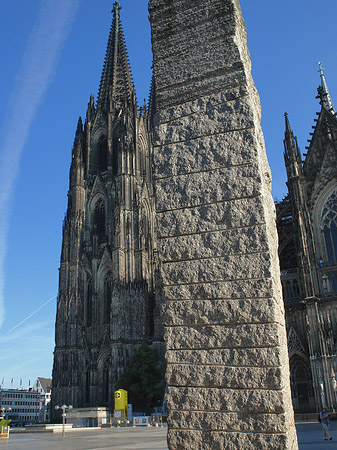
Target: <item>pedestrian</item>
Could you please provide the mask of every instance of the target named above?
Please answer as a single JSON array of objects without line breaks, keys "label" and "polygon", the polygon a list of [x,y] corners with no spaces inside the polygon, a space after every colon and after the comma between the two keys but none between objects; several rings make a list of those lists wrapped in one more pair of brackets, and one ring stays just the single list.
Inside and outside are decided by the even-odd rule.
[{"label": "pedestrian", "polygon": [[327,408],[323,408],[323,409],[320,413],[320,421],[323,428],[323,436],[324,440],[332,440],[332,438],[330,435],[328,430],[329,426],[329,412]]}]

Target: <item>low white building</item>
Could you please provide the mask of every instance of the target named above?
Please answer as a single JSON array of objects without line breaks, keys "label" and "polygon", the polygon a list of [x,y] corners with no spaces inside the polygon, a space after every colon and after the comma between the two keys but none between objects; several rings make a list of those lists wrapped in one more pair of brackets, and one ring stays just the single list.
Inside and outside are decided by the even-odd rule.
[{"label": "low white building", "polygon": [[49,404],[51,396],[51,378],[46,378],[38,377],[33,386],[29,388],[7,389],[0,389],[0,414],[1,416],[12,420],[11,426],[21,427],[26,425],[49,422],[50,413]]},{"label": "low white building", "polygon": [[21,426],[38,423],[40,407],[40,395],[38,392],[34,392],[30,389],[0,389],[0,403],[1,415],[6,418],[12,420],[11,426]]}]

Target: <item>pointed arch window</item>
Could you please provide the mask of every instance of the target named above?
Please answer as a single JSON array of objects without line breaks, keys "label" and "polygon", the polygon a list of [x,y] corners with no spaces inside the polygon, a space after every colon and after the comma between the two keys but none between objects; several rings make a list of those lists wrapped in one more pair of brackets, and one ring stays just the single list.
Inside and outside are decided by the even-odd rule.
[{"label": "pointed arch window", "polygon": [[92,303],[92,281],[90,280],[88,281],[87,290],[87,299],[86,318],[87,319],[86,321],[88,326],[91,326],[92,324],[92,316],[93,312]]},{"label": "pointed arch window", "polygon": [[85,403],[88,404],[90,403],[90,372],[88,369],[86,372],[85,389]]},{"label": "pointed arch window", "polygon": [[94,211],[94,229],[95,231],[98,236],[98,242],[101,243],[105,242],[106,238],[106,220],[105,205],[102,199],[101,199],[96,203]]},{"label": "pointed arch window", "polygon": [[113,175],[117,175],[118,173],[118,162],[119,144],[119,140],[115,130],[115,134],[113,138],[112,147],[112,167]]},{"label": "pointed arch window", "polygon": [[98,166],[100,171],[105,171],[107,170],[108,162],[108,144],[106,136],[103,135],[99,138],[97,146],[98,160]]},{"label": "pointed arch window", "polygon": [[104,365],[103,374],[103,403],[108,403],[109,401],[109,367],[107,363]]},{"label": "pointed arch window", "polygon": [[321,219],[321,229],[323,233],[326,251],[327,259],[328,262],[337,262],[337,188],[329,197],[326,202],[323,208]]},{"label": "pointed arch window", "polygon": [[112,284],[111,273],[110,273],[105,277],[104,284],[104,323],[109,325],[110,321],[111,304],[112,296]]}]

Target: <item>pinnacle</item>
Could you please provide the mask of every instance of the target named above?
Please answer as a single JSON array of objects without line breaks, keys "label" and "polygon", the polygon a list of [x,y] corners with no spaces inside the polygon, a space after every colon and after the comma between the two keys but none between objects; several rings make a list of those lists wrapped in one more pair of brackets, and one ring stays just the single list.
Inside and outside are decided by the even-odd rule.
[{"label": "pinnacle", "polygon": [[120,18],[120,5],[116,0],[113,11],[114,15],[110,31],[101,79],[98,98],[98,106],[106,108],[109,103],[110,95],[112,95],[112,100],[116,103],[123,103],[125,98],[130,102],[133,96],[134,88],[126,46]]}]

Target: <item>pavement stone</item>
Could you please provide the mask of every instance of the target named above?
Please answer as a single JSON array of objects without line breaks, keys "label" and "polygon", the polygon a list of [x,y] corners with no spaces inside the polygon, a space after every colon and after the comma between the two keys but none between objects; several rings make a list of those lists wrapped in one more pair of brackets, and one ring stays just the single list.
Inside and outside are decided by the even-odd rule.
[{"label": "pavement stone", "polygon": [[[97,450],[101,449],[124,450],[168,450],[166,439],[167,431],[167,426],[160,428],[147,427],[141,428],[113,428],[111,429],[76,431],[67,432],[64,438],[58,433],[31,433],[11,434],[9,440],[0,440],[0,450]],[[333,438],[333,441],[324,441],[322,427],[318,422],[306,423],[298,423],[296,426],[299,445],[299,450],[337,450],[337,421],[330,422],[330,433]],[[273,450],[268,448],[262,450]]]}]

